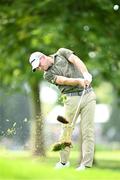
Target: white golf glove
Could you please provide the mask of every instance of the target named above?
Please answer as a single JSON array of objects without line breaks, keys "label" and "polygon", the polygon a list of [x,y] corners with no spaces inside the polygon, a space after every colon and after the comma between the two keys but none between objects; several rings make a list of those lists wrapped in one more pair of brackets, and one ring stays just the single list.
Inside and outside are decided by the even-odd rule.
[{"label": "white golf glove", "polygon": [[92,81],[92,75],[90,73],[86,72],[84,72],[83,75],[85,81],[90,83],[88,83],[89,85]]}]

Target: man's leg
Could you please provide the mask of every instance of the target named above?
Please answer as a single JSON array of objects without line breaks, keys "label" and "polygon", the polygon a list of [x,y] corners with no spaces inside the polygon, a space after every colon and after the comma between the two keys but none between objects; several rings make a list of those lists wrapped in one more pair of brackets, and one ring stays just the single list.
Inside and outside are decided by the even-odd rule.
[{"label": "man's leg", "polygon": [[[78,102],[79,102],[80,96],[73,96],[71,97],[67,97],[67,99],[64,105],[65,111],[65,118],[70,122],[66,125],[63,125],[63,127],[60,139],[61,142],[72,142],[71,138],[73,130],[73,127],[70,126],[72,122],[75,112],[77,108]],[[66,147],[65,149],[60,151],[60,160],[62,163],[66,163],[69,159],[69,158],[71,147]]]},{"label": "man's leg", "polygon": [[88,95],[87,93],[82,104],[83,108],[82,106],[81,113],[81,120],[80,124],[81,126],[82,142],[82,157],[81,164],[87,167],[91,167],[93,162],[94,152],[94,117],[96,102],[96,97],[94,93],[95,92],[90,92]]},{"label": "man's leg", "polygon": [[[61,142],[67,142],[71,143],[72,142],[71,137],[73,129],[74,128],[70,127],[66,126],[68,127],[63,127],[63,131],[62,135],[60,139]],[[64,163],[68,162],[70,153],[71,147],[67,146],[66,148],[60,151],[60,160],[63,164]]]}]

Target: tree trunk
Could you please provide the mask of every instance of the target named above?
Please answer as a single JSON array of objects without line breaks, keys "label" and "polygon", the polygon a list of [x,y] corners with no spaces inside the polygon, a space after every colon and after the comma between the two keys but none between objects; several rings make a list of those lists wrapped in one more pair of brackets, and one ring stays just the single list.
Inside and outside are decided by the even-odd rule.
[{"label": "tree trunk", "polygon": [[44,127],[43,122],[43,118],[41,110],[41,106],[39,94],[39,83],[34,83],[34,86],[32,86],[32,98],[33,102],[34,114],[34,122],[32,122],[32,146],[33,154],[39,156],[45,156],[45,150],[43,128]]}]

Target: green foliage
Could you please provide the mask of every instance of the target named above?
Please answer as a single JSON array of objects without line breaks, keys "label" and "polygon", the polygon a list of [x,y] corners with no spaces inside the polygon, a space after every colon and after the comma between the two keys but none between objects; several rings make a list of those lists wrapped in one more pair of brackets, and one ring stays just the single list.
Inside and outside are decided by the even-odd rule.
[{"label": "green foliage", "polygon": [[[30,72],[30,67],[28,64],[28,59],[31,52],[35,50],[40,50],[47,54],[52,53],[61,47],[66,47],[74,50],[76,54],[80,56],[87,64],[92,74],[96,77],[94,83],[99,84],[104,79],[111,82],[115,87],[116,89],[120,88],[118,81],[120,75],[119,71],[120,66],[119,59],[120,55],[119,50],[120,45],[119,40],[120,35],[119,30],[120,23],[119,19],[120,17],[120,13],[119,8],[116,12],[113,8],[115,3],[120,3],[117,1],[113,1],[105,0],[99,1],[91,0],[90,2],[84,1],[80,1],[72,0],[68,1],[52,0],[46,0],[42,1],[36,0],[33,5],[31,0],[24,0],[19,1],[13,0],[7,1],[1,1],[0,6],[0,16],[1,20],[0,25],[0,40],[1,38],[0,53],[1,60],[0,63],[0,67],[2,75],[2,81],[6,86],[11,80],[12,77],[14,84],[18,82],[29,80],[33,77]],[[41,76],[35,74],[36,78]]]},{"label": "green foliage", "polygon": [[115,97],[113,88],[111,84],[107,82],[105,82],[103,81],[100,85],[95,88],[95,90],[97,98],[97,103],[99,103],[112,104],[114,97]]},{"label": "green foliage", "polygon": [[[70,48],[86,63],[88,68],[93,75],[93,85],[98,86],[104,81],[109,82],[113,87],[117,97],[120,95],[120,85],[119,81],[120,77],[120,40],[119,42],[120,36],[119,30],[120,24],[120,7],[118,10],[114,10],[114,5],[117,4],[120,6],[119,0],[95,0],[85,1],[67,0],[63,1],[57,0],[43,0],[45,1],[36,0],[33,4],[33,0],[1,0],[0,3],[0,70],[0,79],[1,87],[10,91],[16,90],[20,89],[26,81],[32,88],[36,86],[42,78],[42,73],[32,73],[31,68],[28,62],[29,56],[33,51],[41,51],[48,55],[55,52],[58,48],[63,47]],[[120,106],[117,100],[118,110]]]}]

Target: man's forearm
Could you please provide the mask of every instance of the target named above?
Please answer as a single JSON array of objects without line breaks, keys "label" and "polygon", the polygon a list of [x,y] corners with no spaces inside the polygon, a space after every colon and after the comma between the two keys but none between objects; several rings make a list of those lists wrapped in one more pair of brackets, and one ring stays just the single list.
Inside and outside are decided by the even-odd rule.
[{"label": "man's forearm", "polygon": [[85,80],[89,81],[91,84],[92,79],[92,75],[88,72],[86,65],[83,63],[81,59],[76,56],[77,55],[72,54],[69,58],[69,61],[75,65],[77,69],[81,72]]},{"label": "man's forearm", "polygon": [[62,76],[57,76],[56,78],[56,82],[55,80],[56,84],[63,85],[78,86],[76,85],[84,86],[84,79],[80,78],[69,78]]}]

